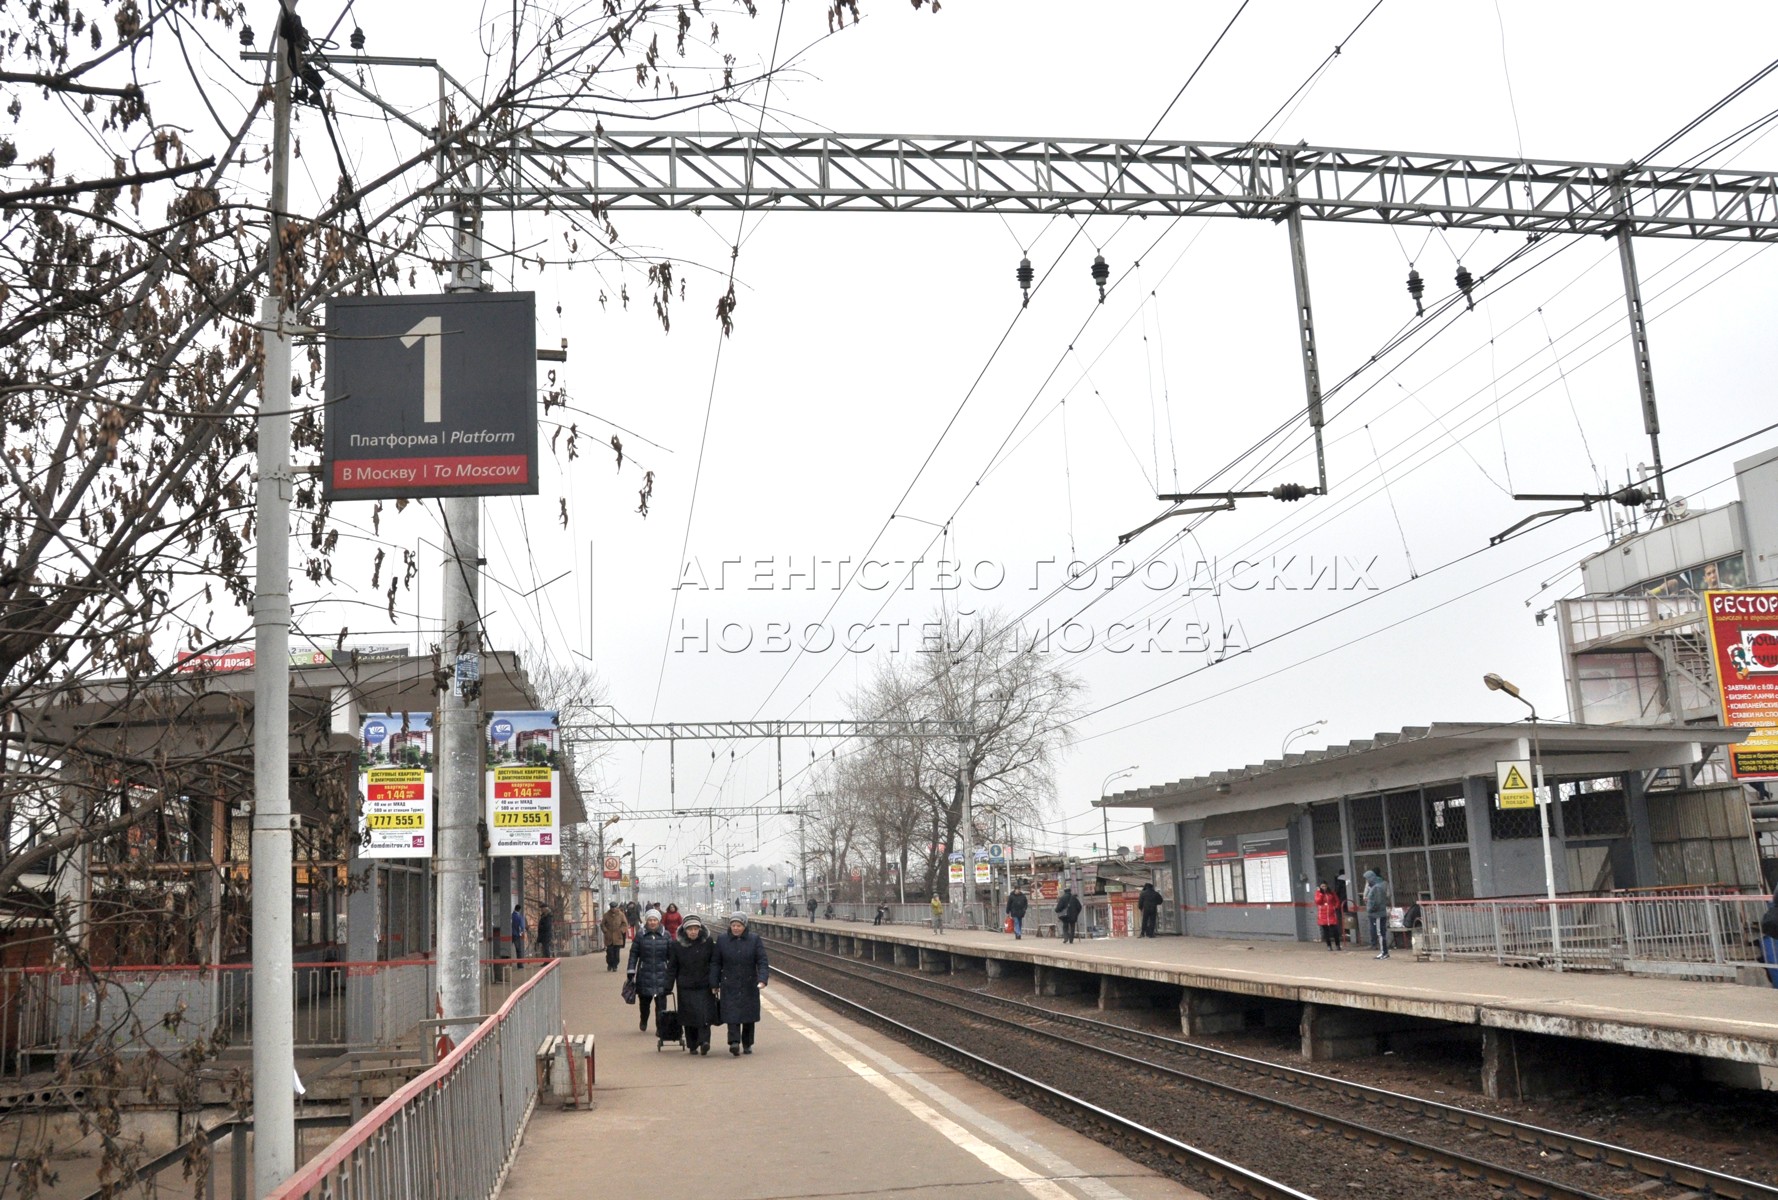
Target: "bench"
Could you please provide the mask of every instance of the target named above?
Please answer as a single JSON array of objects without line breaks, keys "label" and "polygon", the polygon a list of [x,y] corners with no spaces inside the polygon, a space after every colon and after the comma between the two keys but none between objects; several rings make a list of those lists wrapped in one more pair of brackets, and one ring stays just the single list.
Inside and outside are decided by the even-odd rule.
[{"label": "bench", "polygon": [[[590,1033],[565,1035],[551,1035],[544,1038],[536,1054],[536,1071],[539,1091],[562,1095],[565,1107],[580,1107],[583,1099],[590,1108],[595,1074],[595,1036]],[[558,1082],[555,1076],[555,1068],[559,1059],[563,1061],[566,1078]]]}]

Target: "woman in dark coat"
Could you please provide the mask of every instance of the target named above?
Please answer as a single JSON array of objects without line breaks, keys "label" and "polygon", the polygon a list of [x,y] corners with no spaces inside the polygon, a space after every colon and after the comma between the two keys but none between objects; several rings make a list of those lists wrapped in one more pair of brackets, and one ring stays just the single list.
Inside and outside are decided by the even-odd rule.
[{"label": "woman in dark coat", "polygon": [[631,948],[627,971],[629,977],[635,984],[638,1001],[641,1031],[647,1031],[651,1000],[658,1011],[664,1007],[666,994],[671,990],[668,978],[668,963],[673,943],[662,927],[661,913],[650,908],[644,917],[642,930],[636,936]]},{"label": "woman in dark coat", "polygon": [[669,985],[676,985],[678,1009],[683,1031],[685,1049],[691,1053],[705,1055],[709,1053],[711,1028],[717,1018],[717,1003],[710,982],[715,954],[714,943],[705,930],[701,919],[696,913],[684,916],[678,937],[674,940],[668,962]]},{"label": "woman in dark coat", "polygon": [[751,1054],[761,1010],[760,991],[768,985],[768,962],[765,949],[758,935],[749,929],[747,916],[737,911],[729,920],[728,931],[716,940],[710,978],[711,986],[720,989],[719,1017],[727,1026],[730,1055]]}]

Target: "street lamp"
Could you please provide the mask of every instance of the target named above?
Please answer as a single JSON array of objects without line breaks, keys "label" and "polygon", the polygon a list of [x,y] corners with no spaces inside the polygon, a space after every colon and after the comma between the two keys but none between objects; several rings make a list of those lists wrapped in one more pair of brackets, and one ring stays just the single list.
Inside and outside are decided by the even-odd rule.
[{"label": "street lamp", "polygon": [[1100,804],[1102,815],[1103,834],[1105,838],[1105,854],[1108,859],[1110,855],[1108,811],[1104,804],[1109,783],[1115,779],[1127,776],[1139,769],[1139,765],[1133,765],[1117,770],[1107,775],[1101,786],[1101,799]]},{"label": "street lamp", "polygon": [[1562,956],[1559,915],[1555,907],[1556,894],[1548,808],[1542,794],[1544,785],[1538,731],[1538,718],[1535,705],[1521,694],[1517,686],[1495,673],[1486,673],[1483,680],[1488,690],[1502,692],[1526,705],[1530,712],[1530,750],[1535,804],[1539,813],[1547,899],[1550,903],[1550,926],[1556,970],[1561,971]]},{"label": "street lamp", "polygon": [[1281,749],[1281,757],[1288,753],[1288,748],[1291,743],[1299,738],[1312,735],[1319,732],[1327,723],[1327,719],[1322,718],[1291,731],[1284,739]]}]

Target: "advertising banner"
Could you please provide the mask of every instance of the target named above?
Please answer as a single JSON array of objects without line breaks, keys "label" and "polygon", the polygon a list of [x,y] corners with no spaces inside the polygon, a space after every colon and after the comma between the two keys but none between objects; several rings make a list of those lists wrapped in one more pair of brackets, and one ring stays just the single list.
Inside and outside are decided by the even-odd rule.
[{"label": "advertising banner", "polygon": [[964,869],[961,862],[954,862],[949,865],[949,882],[953,885],[962,885],[964,881]]},{"label": "advertising banner", "polygon": [[985,885],[991,883],[991,865],[986,861],[979,861],[974,864],[974,877],[976,884]]},{"label": "advertising banner", "polygon": [[1732,776],[1740,780],[1778,780],[1778,591],[1706,591],[1704,597],[1709,626],[1712,661],[1718,684],[1723,724],[1751,728],[1753,733],[1741,745],[1726,747]]},{"label": "advertising banner", "polygon": [[331,500],[534,494],[538,492],[535,302],[533,293],[465,293],[437,295],[339,297],[328,302],[326,318],[326,420],[322,467],[323,496]]},{"label": "advertising banner", "polygon": [[428,858],[433,855],[432,816],[432,776],[435,759],[431,713],[367,714],[361,722],[359,856],[367,858]]},{"label": "advertising banner", "polygon": [[490,856],[552,856],[560,854],[560,801],[559,780],[560,738],[556,711],[544,712],[498,712],[491,714],[487,727],[486,817]]}]

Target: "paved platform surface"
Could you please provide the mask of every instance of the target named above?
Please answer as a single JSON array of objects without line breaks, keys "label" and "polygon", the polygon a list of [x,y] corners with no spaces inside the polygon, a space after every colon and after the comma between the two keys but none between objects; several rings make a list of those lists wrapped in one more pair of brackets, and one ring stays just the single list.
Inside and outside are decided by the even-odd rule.
[{"label": "paved platform surface", "polygon": [[710,1056],[694,1058],[637,1031],[636,1010],[619,999],[620,975],[606,973],[601,955],[562,960],[563,1015],[570,1032],[593,1031],[597,1038],[597,1086],[592,1110],[536,1109],[500,1200],[550,1200],[609,1191],[655,1200],[749,1200],[753,1198],[946,1196],[967,1200],[1188,1200],[1197,1194],[892,1041],[834,1014],[782,982],[766,989],[755,1054],[736,1059],[728,1054],[718,1027]]},{"label": "paved platform surface", "polygon": [[867,937],[1160,982],[1594,1040],[1778,1066],[1778,989],[1591,973],[1569,973],[1468,962],[1419,962],[1403,950],[1380,962],[1367,949],[1352,947],[1336,954],[1309,943],[1178,937],[1082,939],[1068,946],[1052,938],[1023,938],[988,931],[948,931],[942,935],[914,926],[873,926],[864,922],[794,920],[759,918],[762,929],[808,930]]}]

